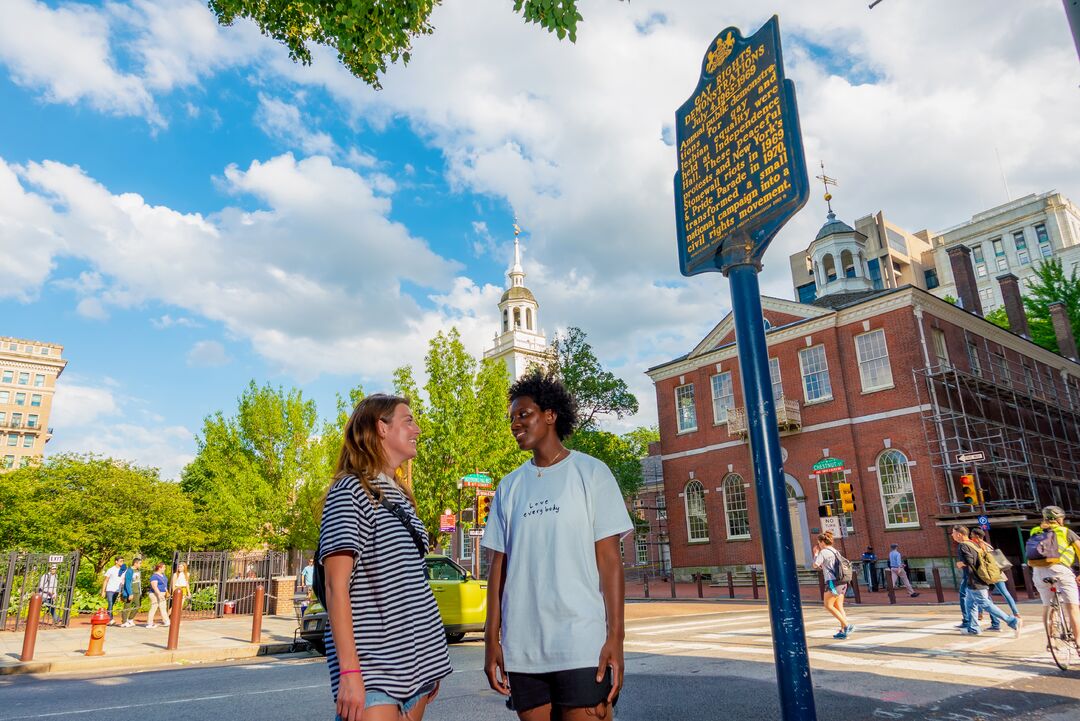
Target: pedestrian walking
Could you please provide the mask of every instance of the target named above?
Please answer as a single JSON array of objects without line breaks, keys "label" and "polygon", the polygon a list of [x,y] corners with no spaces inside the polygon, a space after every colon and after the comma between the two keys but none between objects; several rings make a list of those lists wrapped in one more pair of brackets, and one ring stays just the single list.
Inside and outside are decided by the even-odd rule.
[{"label": "pedestrian walking", "polygon": [[618,539],[633,528],[618,483],[604,462],[563,445],[577,424],[576,402],[557,379],[538,370],[524,376],[510,387],[510,429],[520,449],[531,453],[532,458],[504,477],[497,487],[481,544],[490,551],[487,622],[485,632],[485,671],[491,688],[507,697],[521,720],[546,721],[552,718],[610,720],[624,680],[624,579]]},{"label": "pedestrian walking", "polygon": [[113,625],[115,622],[113,611],[116,600],[122,594],[124,583],[124,575],[126,571],[126,567],[122,556],[116,556],[114,565],[107,569],[104,575],[101,595],[105,597],[108,608],[109,620],[108,625]]},{"label": "pedestrian walking", "polygon": [[[1042,523],[1030,530],[1028,548],[1040,536],[1045,537],[1046,532],[1053,533],[1057,541],[1056,548],[1050,549],[1048,553],[1037,553],[1043,550],[1043,544],[1036,543],[1037,548],[1027,551],[1028,565],[1032,567],[1032,576],[1043,605],[1043,621],[1045,626],[1053,594],[1049,585],[1056,586],[1060,601],[1066,612],[1074,638],[1080,652],[1080,593],[1072,567],[1080,550],[1080,536],[1064,525],[1065,513],[1059,506],[1048,506],[1042,509]],[[1043,558],[1034,558],[1041,554]]]},{"label": "pedestrian walking", "polygon": [[920,594],[914,590],[909,580],[902,555],[899,549],[899,544],[893,542],[889,555],[889,565],[892,583],[894,588],[899,588],[901,583],[908,591],[910,597],[916,597]]},{"label": "pedestrian walking", "polygon": [[446,637],[434,596],[426,578],[427,531],[417,516],[407,465],[416,455],[419,431],[406,398],[376,393],[359,402],[348,422],[334,477],[324,501],[321,517],[318,560],[325,568],[325,599],[329,621],[325,638],[327,664],[339,721],[419,720],[438,693],[441,680],[451,673]]},{"label": "pedestrian walking", "polygon": [[845,639],[853,632],[855,627],[850,624],[843,606],[848,585],[841,577],[842,556],[833,546],[834,540],[832,532],[827,531],[817,536],[817,542],[813,548],[814,556],[813,567],[822,571],[826,585],[824,597],[824,608],[840,623],[840,629],[833,637],[837,639]]},{"label": "pedestrian walking", "polygon": [[995,576],[1001,572],[994,573],[997,567],[991,564],[977,545],[971,542],[969,529],[964,526],[953,526],[950,537],[957,543],[957,549],[960,559],[956,565],[963,570],[967,584],[967,615],[969,624],[965,631],[970,635],[977,635],[981,633],[977,614],[983,610],[999,623],[991,625],[1000,631],[1000,622],[1004,621],[1014,632],[1018,639],[1022,628],[1022,621],[1017,615],[1006,615],[990,599],[988,590]]},{"label": "pedestrian walking", "polygon": [[309,558],[307,564],[301,572],[301,591],[306,592],[310,592],[313,583],[314,563],[314,559]]},{"label": "pedestrian walking", "polygon": [[142,560],[140,556],[135,556],[130,567],[128,567],[124,575],[122,595],[125,605],[123,610],[121,627],[134,627],[135,619],[140,609],[142,597],[141,576],[141,564]]},{"label": "pedestrian walking", "polygon": [[38,583],[37,589],[42,595],[42,602],[43,606],[50,615],[53,626],[58,624],[56,603],[58,591],[57,565],[50,565],[47,573],[43,574]]},{"label": "pedestrian walking", "polygon": [[877,576],[875,566],[877,558],[872,545],[868,545],[861,558],[863,575],[867,588],[872,592],[878,592]]},{"label": "pedestrian walking", "polygon": [[165,563],[156,563],[150,582],[150,602],[148,618],[146,628],[154,628],[155,612],[159,612],[163,626],[169,627],[170,623],[166,613],[167,603],[168,580],[165,575]]},{"label": "pedestrian walking", "polygon": [[182,609],[186,600],[190,593],[190,581],[187,564],[184,562],[179,562],[172,576],[171,587],[175,590],[181,591],[181,598],[180,603]]},{"label": "pedestrian walking", "polygon": [[[970,540],[983,552],[993,557],[999,568],[1001,568],[1000,578],[990,585],[989,590],[991,594],[995,592],[999,594],[1009,607],[1011,612],[1015,617],[1020,615],[1018,607],[1007,586],[1006,571],[1001,565],[1000,561],[995,557],[995,549],[987,541],[986,532],[981,528],[972,528],[969,533]],[[992,618],[992,630],[1000,630],[1000,622]]]}]

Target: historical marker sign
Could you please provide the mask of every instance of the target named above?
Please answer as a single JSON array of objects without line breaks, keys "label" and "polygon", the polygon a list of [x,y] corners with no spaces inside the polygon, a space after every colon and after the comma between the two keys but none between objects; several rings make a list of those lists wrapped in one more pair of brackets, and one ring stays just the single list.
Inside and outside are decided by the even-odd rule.
[{"label": "historical marker sign", "polygon": [[440,532],[453,532],[456,528],[456,524],[457,520],[455,514],[440,514]]},{"label": "historical marker sign", "polygon": [[744,39],[738,29],[730,27],[717,36],[702,62],[701,76],[694,94],[675,112],[679,168],[675,176],[676,213],[681,273],[688,276],[708,271],[722,270],[731,263],[757,263],[774,234],[808,199],[808,181],[793,84],[784,78],[778,21],[775,15],[752,36]]}]

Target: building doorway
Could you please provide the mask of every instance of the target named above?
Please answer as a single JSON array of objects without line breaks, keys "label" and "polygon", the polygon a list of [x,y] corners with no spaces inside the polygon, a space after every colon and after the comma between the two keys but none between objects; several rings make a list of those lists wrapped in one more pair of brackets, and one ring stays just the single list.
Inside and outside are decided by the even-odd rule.
[{"label": "building doorway", "polygon": [[794,555],[796,563],[803,568],[808,568],[812,560],[809,528],[806,512],[806,498],[801,486],[795,478],[789,474],[785,474],[788,507],[792,536]]}]

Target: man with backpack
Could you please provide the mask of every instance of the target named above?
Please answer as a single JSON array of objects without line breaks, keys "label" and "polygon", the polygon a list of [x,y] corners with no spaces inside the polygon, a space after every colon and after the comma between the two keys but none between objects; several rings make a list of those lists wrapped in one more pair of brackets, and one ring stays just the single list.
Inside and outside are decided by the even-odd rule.
[{"label": "man with backpack", "polygon": [[1043,605],[1044,625],[1052,599],[1051,582],[1057,590],[1075,637],[1080,627],[1080,594],[1072,567],[1080,550],[1080,537],[1064,525],[1065,513],[1059,506],[1047,506],[1042,511],[1043,522],[1031,530],[1025,549],[1028,565],[1032,567],[1032,576]]},{"label": "man with backpack", "polygon": [[970,530],[964,526],[953,526],[951,534],[953,539],[957,544],[960,560],[956,565],[964,571],[967,588],[966,596],[968,625],[965,632],[972,636],[981,634],[977,615],[984,610],[996,621],[1005,623],[1014,631],[1015,637],[1019,638],[1023,624],[1021,619],[1014,615],[1007,615],[996,606],[989,597],[989,587],[1001,577],[1001,571],[991,555],[970,541]]}]

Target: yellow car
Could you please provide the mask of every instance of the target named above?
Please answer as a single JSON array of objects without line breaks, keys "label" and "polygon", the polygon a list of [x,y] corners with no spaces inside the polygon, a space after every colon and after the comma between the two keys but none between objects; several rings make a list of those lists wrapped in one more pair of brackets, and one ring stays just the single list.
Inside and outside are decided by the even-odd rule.
[{"label": "yellow car", "polygon": [[[474,579],[471,574],[446,556],[431,554],[426,557],[426,570],[430,586],[435,597],[448,642],[453,643],[461,641],[466,633],[483,631],[486,620],[487,581]],[[309,646],[321,654],[325,654],[324,633],[327,621],[327,614],[321,604],[315,601],[306,609],[301,623],[300,636],[308,642]]]}]

